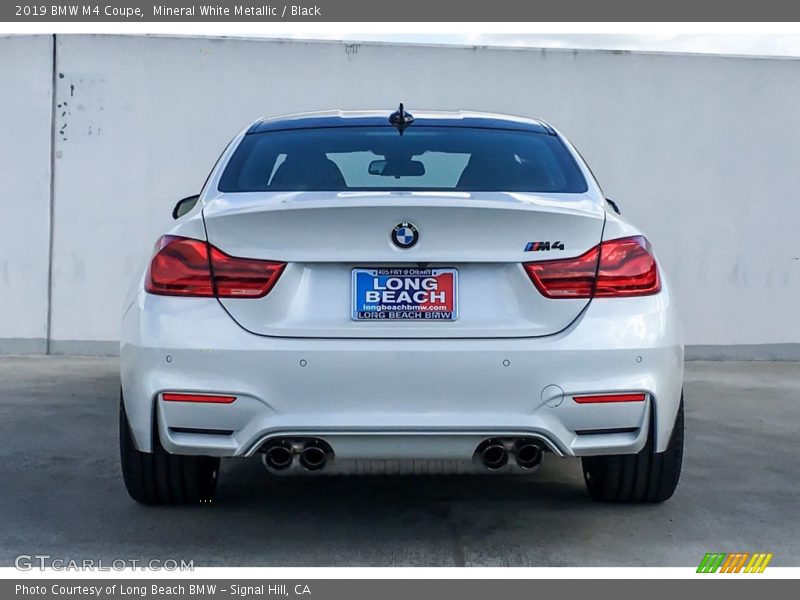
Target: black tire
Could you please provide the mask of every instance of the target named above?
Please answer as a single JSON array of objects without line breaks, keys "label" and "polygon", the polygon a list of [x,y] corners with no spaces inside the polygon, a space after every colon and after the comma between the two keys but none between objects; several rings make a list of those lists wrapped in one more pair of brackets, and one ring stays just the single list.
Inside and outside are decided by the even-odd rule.
[{"label": "black tire", "polygon": [[665,501],[672,496],[677,486],[681,472],[684,440],[684,407],[682,395],[674,426],[667,449],[662,453],[654,453],[654,420],[651,415],[650,432],[645,446],[638,454],[586,457],[582,458],[583,473],[588,492],[593,499],[605,502],[630,503],[656,503]]},{"label": "black tire", "polygon": [[119,415],[119,434],[121,464],[124,483],[131,498],[140,503],[152,505],[166,505],[198,503],[212,500],[216,488],[220,462],[219,458],[204,456],[187,456],[170,454],[161,446],[155,422],[153,428],[153,453],[142,452],[136,449],[132,436],[124,405],[121,397]]}]

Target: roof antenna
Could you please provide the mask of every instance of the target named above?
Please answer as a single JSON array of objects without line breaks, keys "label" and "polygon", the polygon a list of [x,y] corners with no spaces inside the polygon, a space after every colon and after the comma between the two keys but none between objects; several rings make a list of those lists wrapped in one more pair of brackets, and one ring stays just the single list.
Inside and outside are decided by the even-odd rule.
[{"label": "roof antenna", "polygon": [[414,118],[413,115],[405,111],[403,102],[401,102],[397,111],[393,112],[389,117],[389,122],[397,128],[400,135],[403,135],[404,129],[414,122]]}]

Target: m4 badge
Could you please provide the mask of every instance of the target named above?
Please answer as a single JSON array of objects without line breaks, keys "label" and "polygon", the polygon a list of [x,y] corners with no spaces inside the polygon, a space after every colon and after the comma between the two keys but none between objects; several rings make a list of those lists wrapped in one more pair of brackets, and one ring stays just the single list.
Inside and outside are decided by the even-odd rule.
[{"label": "m4 badge", "polygon": [[524,251],[526,252],[539,251],[564,250],[564,244],[559,241],[552,242],[548,241],[537,241],[535,242],[528,242],[525,247]]}]

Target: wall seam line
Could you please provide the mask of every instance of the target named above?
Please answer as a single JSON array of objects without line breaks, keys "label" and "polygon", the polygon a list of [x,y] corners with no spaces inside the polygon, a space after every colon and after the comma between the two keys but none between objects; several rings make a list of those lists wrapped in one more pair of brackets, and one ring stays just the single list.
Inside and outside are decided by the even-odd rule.
[{"label": "wall seam line", "polygon": [[52,326],[52,292],[54,247],[55,187],[55,168],[56,164],[55,155],[57,107],[57,34],[52,34],[52,63],[51,86],[51,119],[50,162],[49,212],[49,225],[47,295],[46,333],[45,354],[51,354]]}]

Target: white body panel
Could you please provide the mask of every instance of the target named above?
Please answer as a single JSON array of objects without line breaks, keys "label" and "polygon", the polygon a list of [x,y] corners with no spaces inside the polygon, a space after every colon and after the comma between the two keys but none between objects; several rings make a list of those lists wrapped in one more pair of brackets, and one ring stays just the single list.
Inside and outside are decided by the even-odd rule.
[{"label": "white body panel", "polygon": [[[133,432],[140,450],[149,450],[153,404],[165,390],[236,394],[240,399],[230,405],[199,405],[159,402],[159,425],[164,446],[172,452],[238,456],[250,454],[266,435],[355,433],[374,434],[422,435],[429,441],[432,435],[472,434],[477,441],[462,459],[469,459],[479,439],[502,433],[540,434],[562,455],[630,453],[641,449],[647,432],[646,403],[579,405],[570,399],[573,394],[638,390],[651,394],[656,408],[657,448],[664,450],[680,400],[683,365],[682,340],[667,289],[659,295],[639,298],[594,300],[572,327],[557,335],[531,339],[443,340],[337,340],[271,338],[248,333],[234,323],[215,300],[159,297],[141,292],[125,317],[122,348],[122,383]],[[171,434],[169,427],[232,430],[231,436]],[[414,455],[390,454],[394,458],[452,458],[439,444],[440,455],[414,444]],[[636,433],[580,436],[575,431],[635,427]],[[383,456],[377,447],[372,458]]]},{"label": "white body panel", "polygon": [[[550,300],[534,292],[520,263],[540,257],[524,252],[526,242],[546,239],[556,231],[566,250],[558,252],[557,258],[577,256],[599,243],[606,214],[601,205],[584,195],[553,194],[549,197],[539,195],[491,193],[343,193],[310,193],[223,194],[205,202],[204,215],[209,242],[232,255],[283,261],[290,263],[275,289],[262,299],[225,299],[221,301],[234,319],[248,331],[270,336],[360,338],[530,337],[553,334],[567,327],[587,304],[588,300]],[[349,273],[355,266],[414,266],[420,263],[459,270],[461,311],[456,322],[420,323],[398,322],[353,322],[350,318],[351,283]],[[403,221],[413,222],[420,230],[420,242],[405,251],[392,244],[389,234],[394,226]]]},{"label": "white body panel", "polygon": [[[151,452],[154,414],[162,445],[171,453],[248,457],[266,441],[289,436],[317,436],[332,445],[335,454],[329,472],[355,460],[362,472],[378,470],[363,465],[396,461],[434,461],[446,470],[469,464],[478,444],[489,437],[533,436],[556,454],[574,456],[636,453],[643,448],[652,423],[658,453],[666,448],[680,403],[683,375],[683,341],[664,273],[660,293],[650,296],[585,300],[547,300],[533,286],[521,266],[523,261],[577,256],[604,240],[641,234],[609,209],[584,162],[575,157],[590,186],[585,195],[341,193],[221,194],[216,188],[221,169],[238,142],[238,137],[220,160],[196,206],[170,233],[209,241],[231,255],[289,262],[276,287],[265,298],[226,300],[156,296],[144,292],[143,279],[134,290],[124,316],[121,347],[122,389],[135,443],[140,450]],[[422,263],[459,269],[459,319],[451,323],[356,323],[350,319],[350,272],[353,267],[414,265]],[[235,394],[235,403],[223,405],[163,402],[164,391]],[[410,252],[393,247],[388,235],[393,224],[413,220],[421,228],[420,243]],[[645,392],[647,402],[577,404],[572,396],[608,392]],[[556,256],[533,256],[523,251],[526,241],[558,238],[566,248]],[[332,223],[338,235],[326,234],[325,223]],[[610,433],[586,433],[592,430],[618,430]]]}]

